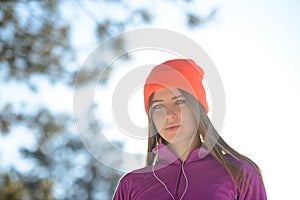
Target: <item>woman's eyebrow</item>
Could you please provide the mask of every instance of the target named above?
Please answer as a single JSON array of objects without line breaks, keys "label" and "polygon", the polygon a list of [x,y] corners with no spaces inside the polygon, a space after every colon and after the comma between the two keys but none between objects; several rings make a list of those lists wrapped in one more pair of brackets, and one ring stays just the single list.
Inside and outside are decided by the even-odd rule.
[{"label": "woman's eyebrow", "polygon": [[[177,95],[179,96],[175,96],[171,98],[172,100],[177,99],[183,97],[183,95]],[[153,100],[151,104],[158,102],[163,102],[163,100]]]},{"label": "woman's eyebrow", "polygon": [[163,100],[154,100],[151,102],[151,106],[152,105],[157,102],[163,102]]},{"label": "woman's eyebrow", "polygon": [[172,99],[177,99],[183,97],[183,95],[177,95],[179,96],[175,96],[170,99],[174,100]]}]

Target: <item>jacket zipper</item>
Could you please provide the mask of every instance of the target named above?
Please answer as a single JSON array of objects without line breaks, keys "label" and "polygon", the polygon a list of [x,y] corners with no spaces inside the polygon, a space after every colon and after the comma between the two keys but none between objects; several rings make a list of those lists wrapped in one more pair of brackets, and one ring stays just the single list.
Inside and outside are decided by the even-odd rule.
[{"label": "jacket zipper", "polygon": [[179,178],[177,182],[175,194],[177,198],[179,194],[178,195],[179,191],[179,187],[181,182],[182,177],[182,173],[184,165],[184,161],[183,163],[182,161],[180,170],[179,174]]}]

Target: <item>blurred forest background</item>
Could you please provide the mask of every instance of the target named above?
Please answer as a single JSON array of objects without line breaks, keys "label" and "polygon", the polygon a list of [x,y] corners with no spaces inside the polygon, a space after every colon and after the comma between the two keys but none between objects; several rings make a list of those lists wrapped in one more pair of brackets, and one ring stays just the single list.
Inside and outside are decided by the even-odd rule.
[{"label": "blurred forest background", "polygon": [[[104,165],[91,156],[84,147],[75,131],[72,110],[72,102],[67,102],[64,109],[51,108],[41,97],[41,93],[51,96],[57,88],[68,93],[72,93],[74,79],[82,64],[79,52],[90,51],[102,41],[113,35],[136,28],[150,27],[155,21],[160,20],[150,8],[137,1],[114,0],[62,1],[53,0],[29,1],[1,1],[0,6],[0,82],[1,86],[0,95],[0,137],[11,142],[0,146],[11,145],[16,141],[20,144],[17,150],[20,156],[16,157],[8,152],[0,152],[0,200],[55,199],[111,199],[118,180],[122,174]],[[184,23],[183,26],[194,31],[200,31],[202,26],[214,18],[217,10],[213,8],[205,14],[189,10],[186,6],[193,0],[160,0],[171,7],[180,8],[185,17],[176,23]],[[93,38],[92,46],[76,46],[73,42],[81,38],[74,38],[74,31],[81,31],[73,25],[81,22],[80,18],[83,14],[93,22],[94,26],[88,28],[91,32],[87,35],[81,36]],[[103,68],[99,67],[85,72],[85,77],[81,77],[80,84],[84,85],[88,83],[90,76],[95,73],[100,73]],[[111,47],[111,51],[117,51],[124,44],[121,42]],[[64,101],[64,95],[53,97],[54,101]],[[80,24],[82,29],[86,29],[85,24]],[[69,16],[76,16],[72,20]],[[112,7],[116,10],[108,10]],[[29,145],[27,140],[31,140]],[[15,139],[9,140],[10,137]]]}]

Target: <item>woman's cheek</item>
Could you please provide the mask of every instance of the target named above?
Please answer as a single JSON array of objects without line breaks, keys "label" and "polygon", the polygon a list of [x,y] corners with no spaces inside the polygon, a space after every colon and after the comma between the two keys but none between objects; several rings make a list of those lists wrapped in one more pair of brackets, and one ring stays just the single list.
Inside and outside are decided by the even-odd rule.
[{"label": "woman's cheek", "polygon": [[163,130],[164,126],[164,120],[160,119],[156,119],[155,121],[154,119],[154,123],[156,128],[158,132],[161,132]]},{"label": "woman's cheek", "polygon": [[162,111],[156,111],[153,113],[153,117],[154,123],[158,132],[161,132],[163,129],[165,125],[166,121],[165,113]]}]

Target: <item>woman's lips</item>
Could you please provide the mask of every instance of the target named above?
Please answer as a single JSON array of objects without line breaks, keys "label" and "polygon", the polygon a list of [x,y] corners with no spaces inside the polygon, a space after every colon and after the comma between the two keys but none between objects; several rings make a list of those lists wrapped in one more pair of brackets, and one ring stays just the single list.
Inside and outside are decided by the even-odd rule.
[{"label": "woman's lips", "polygon": [[180,127],[180,125],[173,125],[175,126],[170,126],[165,129],[168,131],[172,131],[170,132],[177,131]]}]

